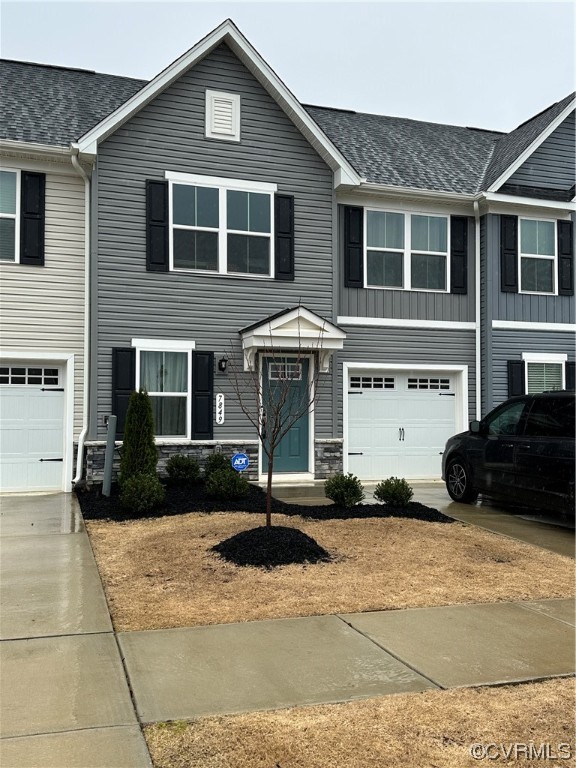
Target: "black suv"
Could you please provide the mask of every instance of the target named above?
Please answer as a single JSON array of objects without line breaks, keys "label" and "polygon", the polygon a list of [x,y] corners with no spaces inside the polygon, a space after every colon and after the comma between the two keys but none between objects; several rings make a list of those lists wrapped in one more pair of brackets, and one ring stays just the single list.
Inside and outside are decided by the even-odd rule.
[{"label": "black suv", "polygon": [[557,391],[515,397],[510,399],[490,412],[482,421],[471,421],[469,431],[452,437],[447,441],[442,461],[442,475],[451,498],[460,502],[474,502],[479,493],[545,511],[574,515],[575,464],[575,392]]}]

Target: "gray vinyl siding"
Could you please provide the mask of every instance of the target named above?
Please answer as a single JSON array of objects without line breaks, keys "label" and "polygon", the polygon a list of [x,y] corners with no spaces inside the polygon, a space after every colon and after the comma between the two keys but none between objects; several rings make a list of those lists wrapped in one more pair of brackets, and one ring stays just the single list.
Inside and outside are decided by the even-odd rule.
[{"label": "gray vinyl siding", "polygon": [[[1,262],[0,267],[0,281],[2,285],[2,300],[0,304],[0,324],[3,350],[29,350],[33,352],[74,354],[74,438],[80,433],[82,426],[84,315],[84,184],[78,175],[67,169],[46,173],[45,224],[45,265],[40,267]],[[3,167],[15,167],[15,161],[7,161]]]},{"label": "gray vinyl siding", "polygon": [[[333,306],[332,276],[333,174],[265,90],[224,44],[219,47],[151,102],[100,146],[97,166],[98,180],[94,214],[99,219],[95,247],[98,253],[97,414],[92,415],[91,438],[105,436],[101,418],[111,410],[111,360],[113,347],[129,347],[133,338],[194,340],[198,351],[214,351],[217,359],[225,352],[241,349],[237,330],[299,303],[331,321]],[[278,192],[295,196],[295,282],[178,272],[166,273],[145,272],[145,179],[163,179],[166,170],[279,184]],[[204,100],[207,87],[241,95],[241,142],[204,139]],[[214,439],[255,438],[254,430],[235,404],[229,377],[215,374],[215,391],[227,394],[225,425],[214,427]],[[316,437],[332,437],[331,376],[327,376],[328,385],[316,409]]]},{"label": "gray vinyl siding", "polygon": [[573,112],[535,151],[505,183],[513,185],[567,190],[575,184],[575,144],[576,140],[575,125],[575,113]]},{"label": "gray vinyl siding", "polygon": [[493,330],[492,340],[493,354],[492,360],[493,378],[493,393],[492,402],[487,402],[483,414],[508,398],[508,385],[507,360],[522,360],[522,353],[567,354],[569,361],[575,361],[575,350],[576,334],[568,332],[542,331]]},{"label": "gray vinyl siding", "polygon": [[576,323],[576,309],[574,296],[537,295],[514,293],[505,293],[500,290],[500,215],[489,214],[487,218],[486,227],[487,262],[486,281],[486,290],[490,292],[491,296],[488,300],[492,305],[492,318],[498,320],[532,322],[561,323]]},{"label": "gray vinyl siding", "polygon": [[394,328],[363,328],[342,326],[347,335],[343,351],[339,352],[334,362],[336,366],[338,417],[338,436],[342,437],[343,421],[342,423],[343,362],[354,363],[366,363],[366,368],[370,368],[372,364],[425,365],[468,365],[468,402],[470,419],[475,418],[475,332],[471,330],[454,330]]},{"label": "gray vinyl siding", "polygon": [[[475,292],[474,247],[474,219],[469,217],[468,236],[468,294],[461,294],[369,288],[348,288],[344,286],[343,278],[344,272],[342,247],[340,249],[340,282],[338,315],[360,317],[468,322],[475,322],[475,314],[474,300]],[[340,221],[340,242],[343,243],[343,227]],[[339,206],[341,220],[343,207]]]}]

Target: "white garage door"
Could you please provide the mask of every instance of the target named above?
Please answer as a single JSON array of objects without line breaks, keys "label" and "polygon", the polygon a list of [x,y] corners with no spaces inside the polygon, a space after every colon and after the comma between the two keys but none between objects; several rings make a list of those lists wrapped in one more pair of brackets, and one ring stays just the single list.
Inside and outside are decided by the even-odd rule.
[{"label": "white garage door", "polygon": [[439,478],[441,473],[441,453],[448,438],[455,433],[456,413],[455,381],[453,375],[423,372],[355,372],[349,375],[348,390],[348,470],[363,480],[381,480],[391,476],[407,478]]},{"label": "white garage door", "polygon": [[58,490],[62,489],[62,480],[64,449],[64,389],[62,385],[62,370],[54,366],[20,365],[0,366],[0,491],[25,491]]}]

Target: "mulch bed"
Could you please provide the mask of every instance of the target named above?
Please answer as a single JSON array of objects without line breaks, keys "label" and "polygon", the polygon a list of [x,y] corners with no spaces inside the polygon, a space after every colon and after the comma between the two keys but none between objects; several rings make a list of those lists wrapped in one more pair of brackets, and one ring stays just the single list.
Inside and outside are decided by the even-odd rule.
[{"label": "mulch bed", "polygon": [[331,555],[312,538],[297,529],[280,526],[259,527],[234,535],[211,548],[225,559],[239,566],[255,566],[269,568],[290,564],[328,562],[332,560]]},{"label": "mulch bed", "polygon": [[[183,514],[194,512],[208,513],[217,512],[241,512],[259,514],[265,514],[266,494],[260,487],[251,486],[248,495],[241,500],[224,502],[210,497],[205,492],[204,483],[200,483],[190,486],[165,482],[166,494],[165,502],[161,506],[146,514],[137,516],[151,518]],[[306,506],[273,499],[272,513],[318,520],[362,518],[410,518],[429,522],[452,523],[454,520],[438,511],[417,502],[411,502],[407,507],[403,508],[380,504],[364,504],[346,508],[331,505]],[[98,520],[107,519],[125,521],[136,518],[120,506],[117,487],[113,486],[111,497],[105,497],[97,490],[86,491],[78,489],[76,492],[84,518],[88,520]]]}]

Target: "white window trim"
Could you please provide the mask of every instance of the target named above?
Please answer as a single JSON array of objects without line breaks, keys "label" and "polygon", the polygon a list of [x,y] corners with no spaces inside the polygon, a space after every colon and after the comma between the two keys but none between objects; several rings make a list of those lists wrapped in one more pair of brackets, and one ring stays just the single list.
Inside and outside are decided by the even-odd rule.
[{"label": "white window trim", "polygon": [[[219,275],[238,278],[257,279],[273,279],[275,268],[274,239],[274,196],[277,191],[277,184],[181,173],[166,171],[164,176],[169,182],[169,267],[170,271],[211,275]],[[219,197],[219,225],[217,229],[204,227],[178,225],[176,229],[188,229],[192,231],[206,231],[218,233],[218,270],[186,269],[174,266],[173,223],[173,190],[174,184],[208,187],[217,189]],[[248,232],[241,230],[227,229],[227,191],[233,191],[254,192],[269,195],[270,203],[270,233]],[[255,274],[239,272],[228,272],[227,267],[227,234],[238,234],[265,238],[269,238],[269,272],[265,274]]]},{"label": "white window trim", "polygon": [[561,374],[562,378],[561,383],[561,389],[566,389],[566,364],[568,357],[566,353],[522,353],[522,359],[524,362],[524,369],[525,393],[528,394],[528,365],[531,363],[535,363],[554,364],[561,365]]},{"label": "white window trim", "polygon": [[[551,296],[558,295],[558,281],[557,277],[558,267],[557,240],[557,224],[555,219],[549,217],[531,216],[519,216],[518,235],[518,275],[519,293],[526,295]],[[553,239],[554,245],[554,256],[546,255],[530,254],[522,252],[522,221],[534,221],[551,222],[554,227],[554,235]],[[553,289],[551,292],[522,290],[522,258],[528,258],[552,261],[552,283]]]},{"label": "white window trim", "polygon": [[[228,141],[240,142],[240,114],[241,110],[240,95],[227,92],[216,91],[207,89],[205,100],[205,134],[207,138]],[[228,134],[214,130],[214,102],[218,99],[231,102],[232,112],[232,133]]]},{"label": "white window trim", "polygon": [[10,214],[0,213],[0,218],[5,219],[10,219],[15,221],[14,260],[1,260],[0,264],[20,264],[20,231],[21,209],[20,205],[21,201],[21,173],[20,169],[6,168],[3,164],[0,170],[7,172],[16,174],[15,205],[15,214]]},{"label": "white window trim", "polygon": [[[195,342],[190,340],[161,340],[132,338],[130,345],[136,349],[136,358],[135,373],[136,389],[140,389],[140,361],[141,353],[150,351],[157,352],[165,352],[174,351],[187,353],[187,380],[186,403],[186,434],[174,436],[167,435],[155,436],[155,442],[160,443],[169,440],[172,444],[191,440],[191,408],[192,386],[192,352],[195,348]],[[183,393],[157,393],[161,396],[182,396]]]},{"label": "white window trim", "polygon": [[[363,223],[365,236],[364,241],[363,265],[364,269],[364,287],[373,290],[382,290],[405,291],[433,293],[450,293],[450,251],[451,247],[450,218],[449,214],[418,210],[414,210],[386,208],[386,209],[369,206],[364,208],[364,214]],[[379,213],[401,213],[404,217],[404,249],[368,246],[368,211]],[[447,222],[447,252],[423,251],[411,249],[411,222],[412,216],[422,216],[438,218],[444,218]],[[368,251],[403,253],[403,278],[404,285],[400,287],[371,285],[368,281]],[[446,256],[446,289],[437,289],[413,288],[411,276],[411,254],[421,255]]]}]

